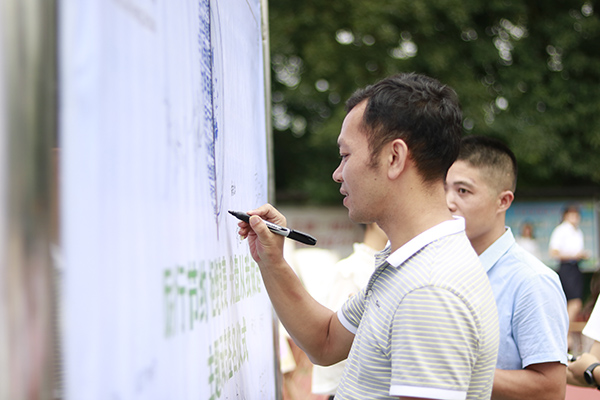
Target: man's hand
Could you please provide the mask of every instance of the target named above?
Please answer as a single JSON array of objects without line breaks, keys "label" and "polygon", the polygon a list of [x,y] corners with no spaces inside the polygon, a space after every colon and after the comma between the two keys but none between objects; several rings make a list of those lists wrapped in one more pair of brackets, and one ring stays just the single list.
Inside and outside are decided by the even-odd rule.
[{"label": "man's hand", "polygon": [[567,370],[567,383],[577,386],[592,387],[594,386],[587,383],[584,378],[584,372],[591,364],[600,362],[596,357],[589,353],[584,353],[576,360],[570,363],[569,364]]},{"label": "man's hand", "polygon": [[285,260],[283,256],[283,247],[284,237],[271,232],[265,224],[264,220],[286,227],[286,218],[270,204],[266,204],[247,213],[251,216],[248,223],[242,221],[238,223],[240,236],[247,239],[252,256],[259,266],[264,283],[270,298],[279,318],[291,336],[301,349],[305,351],[313,363],[324,365],[330,365],[347,357],[355,336],[341,324],[333,311],[320,304],[306,291],[298,277]]},{"label": "man's hand", "polygon": [[241,221],[238,223],[240,237],[248,239],[249,247],[253,258],[260,266],[263,261],[267,263],[278,262],[283,259],[283,249],[284,237],[270,232],[263,219],[284,227],[286,226],[286,218],[270,204],[266,204],[256,209],[246,212],[251,216],[248,223]]}]

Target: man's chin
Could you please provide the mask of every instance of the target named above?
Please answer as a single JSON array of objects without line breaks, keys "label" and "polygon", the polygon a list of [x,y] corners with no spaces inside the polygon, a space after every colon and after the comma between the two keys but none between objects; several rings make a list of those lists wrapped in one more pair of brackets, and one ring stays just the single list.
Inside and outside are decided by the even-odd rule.
[{"label": "man's chin", "polygon": [[348,216],[351,221],[357,224],[367,224],[373,222],[368,215],[363,214],[360,210],[353,208],[348,196],[346,196],[343,201],[343,205],[348,209]]},{"label": "man's chin", "polygon": [[352,211],[349,207],[348,210],[348,216],[350,220],[354,223],[359,224],[364,224],[368,222],[365,222],[366,218],[362,215]]}]

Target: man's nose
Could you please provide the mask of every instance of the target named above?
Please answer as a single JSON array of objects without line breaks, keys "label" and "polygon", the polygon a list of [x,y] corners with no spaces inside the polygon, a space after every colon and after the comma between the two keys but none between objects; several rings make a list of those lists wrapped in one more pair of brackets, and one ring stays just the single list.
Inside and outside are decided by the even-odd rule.
[{"label": "man's nose", "polygon": [[448,207],[451,212],[456,212],[457,209],[451,193],[447,191],[446,196],[446,202]]},{"label": "man's nose", "polygon": [[333,171],[332,178],[335,182],[340,183],[342,182],[341,165],[341,164]]}]

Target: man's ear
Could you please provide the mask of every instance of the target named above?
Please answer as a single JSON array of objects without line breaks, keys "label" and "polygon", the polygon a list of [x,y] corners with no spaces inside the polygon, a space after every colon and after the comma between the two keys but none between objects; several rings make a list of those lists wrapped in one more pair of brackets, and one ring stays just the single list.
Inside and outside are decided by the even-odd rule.
[{"label": "man's ear", "polygon": [[391,179],[396,179],[404,171],[408,158],[408,148],[405,142],[401,139],[395,139],[385,147],[389,148],[388,149],[387,161],[388,173],[388,177]]},{"label": "man's ear", "polygon": [[503,212],[507,210],[511,205],[514,199],[514,193],[510,190],[506,190],[501,192],[498,196],[498,210],[499,212]]}]

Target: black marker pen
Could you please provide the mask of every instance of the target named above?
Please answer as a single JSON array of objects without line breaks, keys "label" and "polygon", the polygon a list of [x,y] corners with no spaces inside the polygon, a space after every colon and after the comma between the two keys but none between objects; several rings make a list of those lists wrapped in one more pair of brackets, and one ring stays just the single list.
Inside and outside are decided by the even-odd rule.
[{"label": "black marker pen", "polygon": [[[302,243],[309,245],[316,245],[316,239],[310,235],[302,232],[279,226],[275,224],[268,221],[264,221],[271,232],[279,235],[284,236]],[[244,212],[234,211],[227,211],[237,218],[247,223],[249,223],[250,216]]]}]

